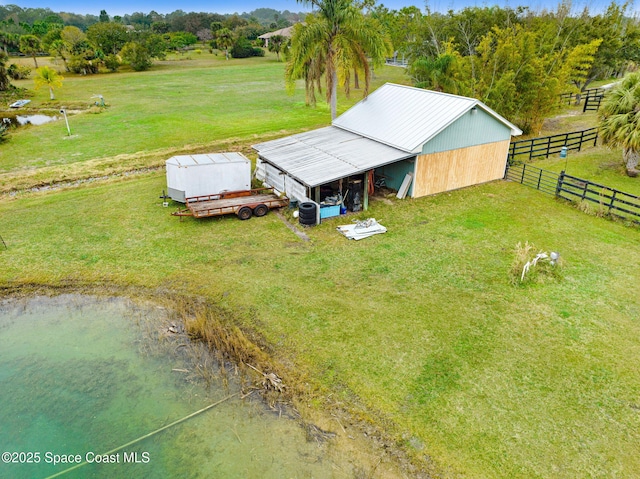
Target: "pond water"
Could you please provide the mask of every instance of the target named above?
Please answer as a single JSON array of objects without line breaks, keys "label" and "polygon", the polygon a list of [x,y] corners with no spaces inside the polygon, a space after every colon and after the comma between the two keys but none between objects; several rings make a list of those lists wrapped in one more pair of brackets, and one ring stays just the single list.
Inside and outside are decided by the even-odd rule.
[{"label": "pond water", "polygon": [[45,124],[63,118],[59,115],[32,114],[28,115],[11,115],[5,114],[5,117],[0,118],[0,122],[16,127],[29,125],[29,124],[37,126]]},{"label": "pond water", "polygon": [[[142,309],[125,299],[100,300],[88,296],[65,295],[0,301],[0,454],[0,476],[14,479],[58,477],[66,478],[340,478],[353,477],[353,466],[348,459],[337,460],[329,442],[309,439],[300,423],[275,412],[258,399],[234,397],[226,401],[236,386],[209,382],[201,372],[210,358],[209,353],[187,340],[186,336],[166,333],[167,316],[160,308]],[[117,448],[221,400],[220,404],[152,436],[121,449]],[[76,461],[92,461],[74,469]]]}]

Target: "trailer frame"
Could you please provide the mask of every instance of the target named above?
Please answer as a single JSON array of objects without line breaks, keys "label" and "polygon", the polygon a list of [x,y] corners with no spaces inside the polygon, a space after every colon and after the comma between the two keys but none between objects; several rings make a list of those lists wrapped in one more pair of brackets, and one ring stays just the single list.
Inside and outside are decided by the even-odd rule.
[{"label": "trailer frame", "polygon": [[278,208],[289,205],[289,198],[276,195],[273,188],[257,188],[257,189],[223,192],[218,194],[197,196],[185,198],[186,208],[173,212],[172,215],[181,217],[188,216],[199,218],[218,216],[230,214],[235,214],[242,220],[247,220],[254,216],[260,217],[266,215],[270,209]]}]

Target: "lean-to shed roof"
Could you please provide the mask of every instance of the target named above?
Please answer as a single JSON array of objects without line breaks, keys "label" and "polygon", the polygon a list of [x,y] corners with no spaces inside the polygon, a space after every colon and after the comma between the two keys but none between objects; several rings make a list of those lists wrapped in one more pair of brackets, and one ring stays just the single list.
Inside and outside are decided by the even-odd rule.
[{"label": "lean-to shed roof", "polygon": [[314,187],[339,179],[407,158],[414,155],[342,129],[330,126],[319,129],[255,145],[253,147],[265,161],[276,166],[307,186]]},{"label": "lean-to shed roof", "polygon": [[511,130],[511,135],[516,136],[523,134],[521,130],[478,100],[470,98],[395,84],[387,83],[373,92],[365,99],[361,101],[334,120],[332,124],[340,128],[405,151],[419,153],[423,144],[430,140],[465,113],[475,107],[482,109],[502,123]]}]

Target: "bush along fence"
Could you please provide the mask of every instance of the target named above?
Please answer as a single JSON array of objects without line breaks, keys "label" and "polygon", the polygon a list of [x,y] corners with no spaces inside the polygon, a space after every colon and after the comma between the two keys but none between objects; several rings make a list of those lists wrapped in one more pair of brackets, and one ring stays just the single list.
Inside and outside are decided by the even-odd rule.
[{"label": "bush along fence", "polygon": [[518,182],[524,185],[535,188],[542,192],[577,203],[599,216],[611,216],[633,221],[640,224],[640,197],[596,183],[569,175],[563,171],[559,174],[524,163],[513,165],[508,165],[506,170],[505,179]]},{"label": "bush along fence", "polygon": [[556,135],[512,142],[509,147],[508,162],[511,165],[518,161],[527,161],[537,157],[547,157],[553,154],[561,153],[564,147],[568,151],[576,150],[580,152],[583,147],[591,146],[595,147],[598,139],[598,128],[592,128],[588,129]]}]

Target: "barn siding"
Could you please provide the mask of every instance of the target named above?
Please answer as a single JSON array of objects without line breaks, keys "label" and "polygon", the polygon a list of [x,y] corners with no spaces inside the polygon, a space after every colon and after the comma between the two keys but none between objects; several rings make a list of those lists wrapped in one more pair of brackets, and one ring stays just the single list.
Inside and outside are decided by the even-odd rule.
[{"label": "barn siding", "polygon": [[416,160],[416,177],[414,182],[413,197],[424,196],[503,178],[505,169],[510,139],[502,141],[424,155],[419,155]]},{"label": "barn siding", "polygon": [[423,146],[422,150],[422,154],[428,154],[496,142],[511,139],[511,129],[491,115],[482,110],[480,107],[476,107],[475,113],[468,111]]}]

